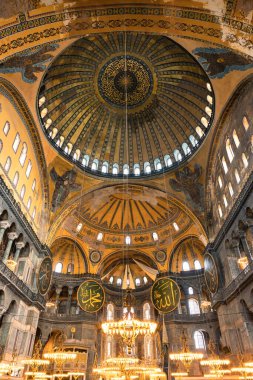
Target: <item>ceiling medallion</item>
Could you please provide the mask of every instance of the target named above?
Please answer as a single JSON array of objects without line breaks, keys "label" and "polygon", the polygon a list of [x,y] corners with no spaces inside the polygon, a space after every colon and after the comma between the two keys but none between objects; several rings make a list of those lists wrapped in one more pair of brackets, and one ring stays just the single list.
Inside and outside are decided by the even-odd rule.
[{"label": "ceiling medallion", "polygon": [[119,55],[104,62],[99,69],[99,72],[97,82],[97,90],[103,100],[111,106],[117,109],[125,112],[126,110],[136,110],[136,107],[143,105],[150,99],[154,86],[154,77],[148,65],[144,60],[131,55]]}]

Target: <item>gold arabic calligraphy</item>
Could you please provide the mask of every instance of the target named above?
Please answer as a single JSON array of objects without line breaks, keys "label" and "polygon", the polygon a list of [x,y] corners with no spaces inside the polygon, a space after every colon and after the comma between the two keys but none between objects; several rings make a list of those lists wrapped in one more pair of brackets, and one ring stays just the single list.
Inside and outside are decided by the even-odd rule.
[{"label": "gold arabic calligraphy", "polygon": [[81,284],[78,291],[78,300],[79,304],[83,310],[91,312],[95,312],[99,310],[103,305],[104,299],[104,291],[101,285],[94,281],[90,280],[88,280]]},{"label": "gold arabic calligraphy", "polygon": [[155,308],[164,313],[168,313],[174,310],[177,306],[179,302],[180,298],[180,291],[178,285],[172,280],[168,278],[162,278],[157,280],[153,286],[151,295],[152,301],[155,307]]}]

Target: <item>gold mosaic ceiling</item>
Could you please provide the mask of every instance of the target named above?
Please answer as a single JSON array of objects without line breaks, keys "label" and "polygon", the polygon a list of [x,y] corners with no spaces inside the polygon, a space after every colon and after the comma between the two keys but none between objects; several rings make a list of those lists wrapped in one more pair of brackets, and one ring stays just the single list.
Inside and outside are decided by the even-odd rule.
[{"label": "gold mosaic ceiling", "polygon": [[39,98],[39,110],[44,130],[50,141],[60,153],[86,171],[97,175],[116,176],[128,175],[134,177],[157,174],[174,168],[187,159],[197,150],[209,129],[213,119],[214,96],[208,77],[196,60],[182,47],[167,37],[133,32],[117,32],[108,34],[84,37],[72,44],[55,59],[45,75],[41,84]]}]

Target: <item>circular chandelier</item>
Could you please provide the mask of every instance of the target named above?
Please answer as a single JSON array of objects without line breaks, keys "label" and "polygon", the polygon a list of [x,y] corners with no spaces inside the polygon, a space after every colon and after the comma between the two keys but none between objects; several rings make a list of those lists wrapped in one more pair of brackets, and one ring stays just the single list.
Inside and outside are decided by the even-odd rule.
[{"label": "circular chandelier", "polygon": [[120,335],[125,343],[129,346],[133,345],[135,340],[138,335],[151,335],[155,333],[157,326],[156,322],[143,321],[133,318],[129,315],[127,318],[119,321],[115,321],[107,322],[102,323],[102,329],[105,334],[112,335]]}]

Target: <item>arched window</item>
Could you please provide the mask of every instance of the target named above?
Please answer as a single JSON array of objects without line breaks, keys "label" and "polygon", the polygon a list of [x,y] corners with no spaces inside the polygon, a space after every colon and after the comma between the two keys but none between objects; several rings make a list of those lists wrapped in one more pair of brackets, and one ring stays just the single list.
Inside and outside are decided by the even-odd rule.
[{"label": "arched window", "polygon": [[107,358],[110,358],[112,355],[112,337],[111,335],[107,335],[106,338],[106,354]]},{"label": "arched window", "polygon": [[123,175],[129,175],[129,165],[128,164],[124,164],[123,169]]},{"label": "arched window", "polygon": [[11,158],[9,157],[7,157],[6,162],[4,168],[5,172],[8,173],[10,169],[11,165]]},{"label": "arched window", "polygon": [[135,281],[136,286],[140,286],[141,283],[140,278],[136,278]]},{"label": "arched window", "polygon": [[222,209],[220,205],[218,205],[218,209],[219,215],[221,218],[223,215]]},{"label": "arched window", "polygon": [[158,241],[158,236],[157,232],[153,232],[152,235],[154,241]]},{"label": "arched window", "polygon": [[212,96],[208,95],[207,94],[207,99],[208,103],[212,105],[213,104],[213,100]]},{"label": "arched window", "polygon": [[211,117],[212,113],[212,111],[210,107],[208,106],[206,106],[205,109],[206,114],[210,117]]},{"label": "arched window", "polygon": [[47,108],[43,108],[41,112],[41,118],[43,118],[47,115],[48,111]]},{"label": "arched window", "polygon": [[202,269],[201,265],[199,261],[200,260],[195,260],[194,263],[194,268],[195,270],[199,270]]},{"label": "arched window", "polygon": [[110,321],[114,320],[114,308],[113,304],[109,303],[107,306],[107,321]]},{"label": "arched window", "polygon": [[243,119],[242,123],[243,121],[243,125],[246,131],[247,131],[249,127],[249,123],[247,117],[245,116],[244,115]]},{"label": "arched window", "polygon": [[94,159],[91,166],[91,170],[92,170],[96,171],[98,168],[98,160],[96,159]]},{"label": "arched window", "polygon": [[104,162],[103,162],[101,170],[103,174],[104,172],[105,174],[108,173],[108,168],[109,166],[107,161],[106,161]]},{"label": "arched window", "polygon": [[20,137],[19,133],[17,133],[14,140],[13,145],[13,149],[15,153],[17,152],[20,142]]},{"label": "arched window", "polygon": [[174,156],[176,161],[181,161],[182,159],[182,155],[178,149],[175,149],[174,152]]},{"label": "arched window", "polygon": [[27,156],[27,147],[26,143],[23,143],[21,153],[19,159],[19,161],[22,167],[23,167]]},{"label": "arched window", "polygon": [[63,266],[61,262],[58,262],[55,267],[55,272],[59,273],[63,272],[62,271]]},{"label": "arched window", "polygon": [[[45,123],[45,128],[48,129],[51,125],[52,123],[52,119],[48,118]],[[49,136],[53,138],[54,136],[54,132],[50,131]],[[57,128],[55,134],[55,136],[57,132]]]},{"label": "arched window", "polygon": [[198,126],[196,127],[196,131],[200,138],[202,138],[202,137],[204,134],[203,130]]},{"label": "arched window", "polygon": [[183,261],[182,267],[183,271],[189,271],[190,269],[189,262],[187,261]]},{"label": "arched window", "polygon": [[26,188],[24,184],[21,189],[20,194],[21,199],[23,199],[26,191]]},{"label": "arched window", "polygon": [[237,134],[236,130],[233,130],[233,139],[236,146],[238,148],[240,144],[240,141]]},{"label": "arched window", "polygon": [[234,153],[229,139],[227,139],[226,144],[226,149],[229,161],[232,162],[234,158]]},{"label": "arched window", "polygon": [[57,146],[62,147],[64,141],[64,137],[62,136],[60,136],[57,141],[56,144]]},{"label": "arched window", "polygon": [[201,120],[202,125],[206,128],[208,127],[208,120],[204,117],[202,117]]},{"label": "arched window", "polygon": [[40,98],[39,101],[39,107],[40,107],[44,104],[46,100],[45,96],[44,96]]},{"label": "arched window", "polygon": [[196,314],[200,314],[200,310],[198,301],[196,299],[192,298],[191,298],[188,300],[189,312],[191,315]]},{"label": "arched window", "polygon": [[234,191],[231,183],[230,181],[228,185],[230,196],[232,197],[234,193]]},{"label": "arched window", "polygon": [[114,277],[112,275],[109,279],[109,283],[112,284],[114,280]]},{"label": "arched window", "polygon": [[28,162],[28,163],[26,171],[26,177],[29,178],[32,168],[32,164],[30,159]]},{"label": "arched window", "polygon": [[191,150],[188,144],[184,142],[182,145],[182,149],[183,149],[185,155],[187,155],[191,153]]},{"label": "arched window", "polygon": [[73,263],[69,263],[67,267],[67,273],[69,273],[70,274],[74,272],[74,264]]},{"label": "arched window", "polygon": [[236,168],[234,173],[235,173],[236,182],[239,184],[240,182],[240,177],[237,169]]},{"label": "arched window", "polygon": [[32,214],[32,218],[34,221],[36,214],[36,208],[35,206]]},{"label": "arched window", "polygon": [[223,169],[226,175],[227,171],[228,173],[228,168],[227,163],[224,157],[222,157],[222,161]]},{"label": "arched window", "polygon": [[146,174],[150,174],[151,172],[151,166],[149,162],[145,162],[144,165],[144,173]]},{"label": "arched window", "polygon": [[36,187],[36,179],[34,179],[32,185],[32,191],[34,191]]},{"label": "arched window", "polygon": [[134,167],[134,175],[139,176],[140,174],[140,165],[139,164],[135,164]]},{"label": "arched window", "polygon": [[82,161],[82,165],[86,167],[87,165],[88,167],[89,159],[89,155],[84,155]]},{"label": "arched window", "polygon": [[165,166],[168,167],[172,166],[173,164],[172,160],[170,156],[171,155],[165,155],[164,158]]},{"label": "arched window", "polygon": [[31,204],[31,197],[29,197],[28,200],[27,205],[27,209],[30,210]]},{"label": "arched window", "polygon": [[112,173],[113,175],[117,175],[119,172],[119,165],[116,163],[113,164]]},{"label": "arched window", "polygon": [[193,288],[191,287],[188,288],[188,293],[189,295],[193,295],[194,293]]},{"label": "arched window", "polygon": [[150,306],[150,305],[147,301],[145,304],[144,302],[143,309],[143,319],[145,320],[149,320],[151,319]]},{"label": "arched window", "polygon": [[244,167],[247,168],[248,166],[248,160],[245,154],[246,153],[242,153],[242,159]]},{"label": "arched window", "polygon": [[10,123],[7,121],[4,126],[3,129],[3,131],[6,137],[8,135],[10,128]]},{"label": "arched window", "polygon": [[152,344],[152,336],[150,335],[145,335],[144,340],[144,353],[145,359],[152,359],[153,355]]},{"label": "arched window", "polygon": [[206,347],[204,335],[202,331],[195,331],[194,334],[194,338],[195,348],[198,349],[206,349]]},{"label": "arched window", "polygon": [[192,134],[191,136],[190,134],[189,139],[193,147],[197,146],[198,145],[198,141]]},{"label": "arched window", "polygon": [[103,237],[103,233],[101,232],[99,232],[97,236],[97,240],[100,241],[102,241]]},{"label": "arched window", "polygon": [[20,173],[16,172],[13,179],[13,183],[14,187],[16,187],[18,183],[19,179],[19,174]]},{"label": "arched window", "polygon": [[81,223],[79,223],[76,228],[76,231],[79,232],[81,231],[83,224]]},{"label": "arched window", "polygon": [[179,231],[179,227],[177,223],[175,222],[173,222],[173,226],[175,230],[175,231]]},{"label": "arched window", "polygon": [[131,243],[131,237],[127,235],[125,238],[125,243],[128,245],[132,244]]},{"label": "arched window", "polygon": [[73,160],[77,161],[78,159],[79,161],[80,155],[80,151],[81,150],[77,149],[74,154],[73,156]]},{"label": "arched window", "polygon": [[206,85],[207,88],[210,93],[212,91],[211,84],[207,82]]},{"label": "arched window", "polygon": [[221,176],[218,176],[218,181],[220,189],[221,188],[223,187],[223,184]]},{"label": "arched window", "polygon": [[0,306],[3,306],[4,305],[5,295],[3,290],[0,290]]},{"label": "arched window", "polygon": [[154,161],[155,170],[159,171],[162,170],[162,165],[160,161],[160,159],[156,158]]},{"label": "arched window", "polygon": [[227,199],[224,193],[223,196],[223,200],[225,207],[226,209],[228,205]]},{"label": "arched window", "polygon": [[122,279],[120,278],[118,278],[116,282],[116,283],[119,287],[122,283]]},{"label": "arched window", "polygon": [[146,276],[143,277],[144,284],[147,284],[148,280]]},{"label": "arched window", "polygon": [[65,146],[64,151],[65,153],[69,155],[71,152],[73,147],[71,143],[69,143]]},{"label": "arched window", "polygon": [[3,148],[3,143],[1,139],[0,140],[0,154]]}]

